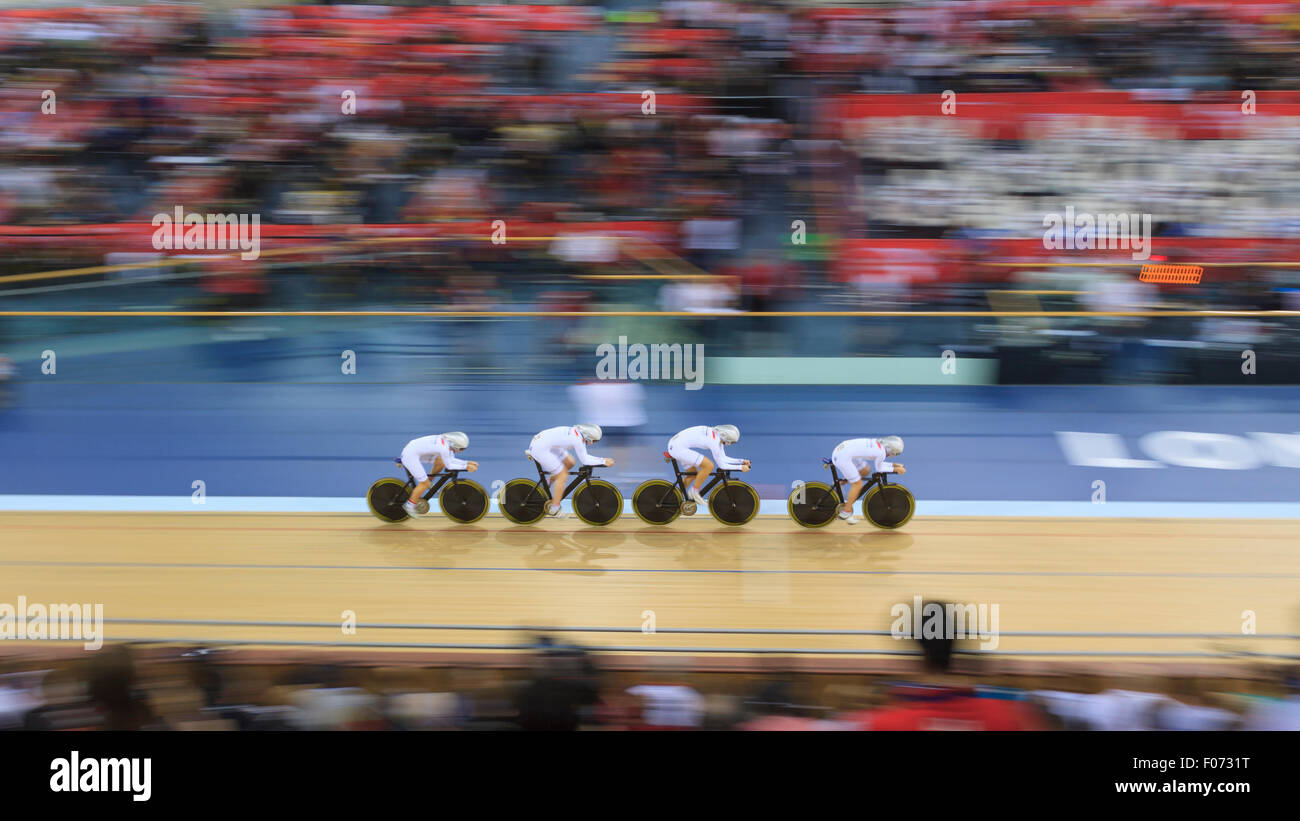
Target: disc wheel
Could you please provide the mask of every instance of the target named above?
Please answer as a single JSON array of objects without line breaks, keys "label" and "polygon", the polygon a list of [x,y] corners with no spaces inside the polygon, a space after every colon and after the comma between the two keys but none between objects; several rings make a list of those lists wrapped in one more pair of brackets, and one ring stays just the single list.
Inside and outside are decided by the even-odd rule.
[{"label": "disc wheel", "polygon": [[408,495],[407,484],[396,478],[386,478],[377,481],[371,485],[367,492],[367,501],[370,511],[378,518],[389,523],[399,523],[410,518],[402,506]]},{"label": "disc wheel", "polygon": [[531,524],[537,522],[545,515],[550,499],[537,485],[536,480],[519,478],[508,482],[502,487],[499,498],[501,512],[509,520],[517,524]]},{"label": "disc wheel", "polygon": [[790,494],[787,507],[789,515],[796,523],[808,528],[817,528],[825,526],[834,520],[840,507],[840,502],[829,485],[819,482],[807,482],[801,487],[796,487]]},{"label": "disc wheel", "polygon": [[863,501],[863,514],[874,526],[885,529],[897,529],[911,519],[915,511],[915,499],[906,487],[896,484],[874,486],[866,495]]},{"label": "disc wheel", "polygon": [[711,493],[708,499],[710,512],[718,522],[730,526],[741,526],[752,520],[757,514],[759,507],[758,493],[748,484],[737,481],[729,481],[727,485],[720,486]]},{"label": "disc wheel", "polygon": [[616,520],[621,515],[623,508],[623,498],[617,488],[612,484],[604,480],[592,479],[580,485],[573,493],[573,510],[582,521],[590,525],[605,526]]},{"label": "disc wheel", "polygon": [[463,524],[477,522],[485,516],[489,507],[488,493],[478,484],[470,480],[457,479],[455,483],[443,489],[438,497],[439,505],[446,516],[456,522]]},{"label": "disc wheel", "polygon": [[673,483],[663,480],[649,480],[638,486],[634,492],[633,505],[634,512],[644,522],[654,525],[663,525],[672,522],[682,513],[683,499],[680,489]]}]

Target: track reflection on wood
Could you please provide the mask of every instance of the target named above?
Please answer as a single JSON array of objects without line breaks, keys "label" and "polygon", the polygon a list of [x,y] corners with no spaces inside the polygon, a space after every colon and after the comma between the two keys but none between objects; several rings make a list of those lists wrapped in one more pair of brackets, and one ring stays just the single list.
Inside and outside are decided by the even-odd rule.
[{"label": "track reflection on wood", "polygon": [[[913,647],[889,637],[892,607],[921,597],[997,607],[998,653],[1175,656],[1295,653],[1300,580],[1296,522],[1279,520],[916,518],[901,530],[888,532],[839,524],[810,532],[781,517],[760,517],[744,528],[726,528],[701,515],[656,528],[627,516],[607,528],[590,528],[571,518],[521,528],[493,515],[472,526],[456,526],[439,517],[386,526],[367,514],[0,513],[0,603],[103,603],[108,637],[350,645],[516,646],[530,637],[515,627],[606,628],[623,632],[579,631],[568,637],[590,646],[653,652],[661,650],[800,651],[829,654],[910,652]],[[344,611],[356,613],[357,634],[343,634]],[[186,621],[251,622],[255,624],[194,624]],[[1251,613],[1256,636],[1242,633]]]}]

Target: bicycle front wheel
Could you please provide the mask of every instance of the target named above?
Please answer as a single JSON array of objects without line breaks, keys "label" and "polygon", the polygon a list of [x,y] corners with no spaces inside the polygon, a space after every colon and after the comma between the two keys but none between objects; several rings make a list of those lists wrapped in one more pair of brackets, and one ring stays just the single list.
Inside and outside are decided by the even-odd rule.
[{"label": "bicycle front wheel", "polygon": [[462,524],[477,522],[485,516],[489,507],[488,493],[475,481],[458,479],[455,483],[442,490],[438,498],[440,507],[445,515],[452,520]]},{"label": "bicycle front wheel", "polygon": [[752,520],[757,514],[759,507],[759,498],[757,492],[748,484],[737,481],[729,481],[727,485],[719,487],[710,494],[708,501],[710,511],[716,520],[728,526],[741,526]]},{"label": "bicycle front wheel", "polygon": [[573,511],[585,523],[597,526],[605,526],[616,520],[622,514],[623,500],[621,494],[613,484],[603,480],[590,480],[579,486],[573,493]]},{"label": "bicycle front wheel", "polygon": [[896,529],[911,519],[915,511],[915,499],[906,487],[896,484],[874,486],[867,494],[863,502],[863,514],[874,526],[885,529]]}]

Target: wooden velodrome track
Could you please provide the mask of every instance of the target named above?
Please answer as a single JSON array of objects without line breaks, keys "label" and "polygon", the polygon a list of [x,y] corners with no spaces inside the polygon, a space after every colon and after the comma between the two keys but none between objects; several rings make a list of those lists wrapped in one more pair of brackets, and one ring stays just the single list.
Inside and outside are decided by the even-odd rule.
[{"label": "wooden velodrome track", "polygon": [[[803,530],[784,517],[760,517],[741,529],[726,528],[703,515],[655,529],[627,514],[608,529],[590,528],[573,517],[520,528],[493,514],[474,525],[456,526],[440,516],[385,526],[367,514],[245,514],[197,513],[0,513],[0,601],[103,603],[107,639],[183,639],[391,647],[395,644],[511,646],[528,640],[519,630],[456,630],[445,626],[611,628],[623,631],[568,634],[588,646],[652,652],[666,648],[787,649],[899,653],[910,644],[871,634],[677,633],[672,630],[889,631],[891,607],[919,595],[964,603],[998,604],[999,652],[1116,654],[1295,653],[1293,639],[1242,636],[1242,611],[1255,611],[1258,634],[1295,634],[1300,587],[1295,522],[1276,520],[1201,520],[918,517],[895,533],[837,523],[820,530]],[[1143,633],[1137,636],[1023,636],[1019,632]],[[340,629],[343,611],[353,611],[360,628],[351,636]],[[440,629],[371,627],[379,624],[442,625]],[[273,623],[264,625],[194,624],[186,620]],[[644,631],[652,610],[656,633]]]}]

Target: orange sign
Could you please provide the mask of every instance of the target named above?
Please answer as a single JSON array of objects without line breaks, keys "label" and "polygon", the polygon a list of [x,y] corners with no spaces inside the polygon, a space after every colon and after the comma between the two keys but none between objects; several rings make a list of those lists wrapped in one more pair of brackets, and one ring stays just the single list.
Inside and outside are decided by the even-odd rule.
[{"label": "orange sign", "polygon": [[1139,279],[1144,282],[1172,284],[1199,284],[1203,273],[1203,267],[1194,265],[1160,264],[1148,264],[1142,266]]}]

